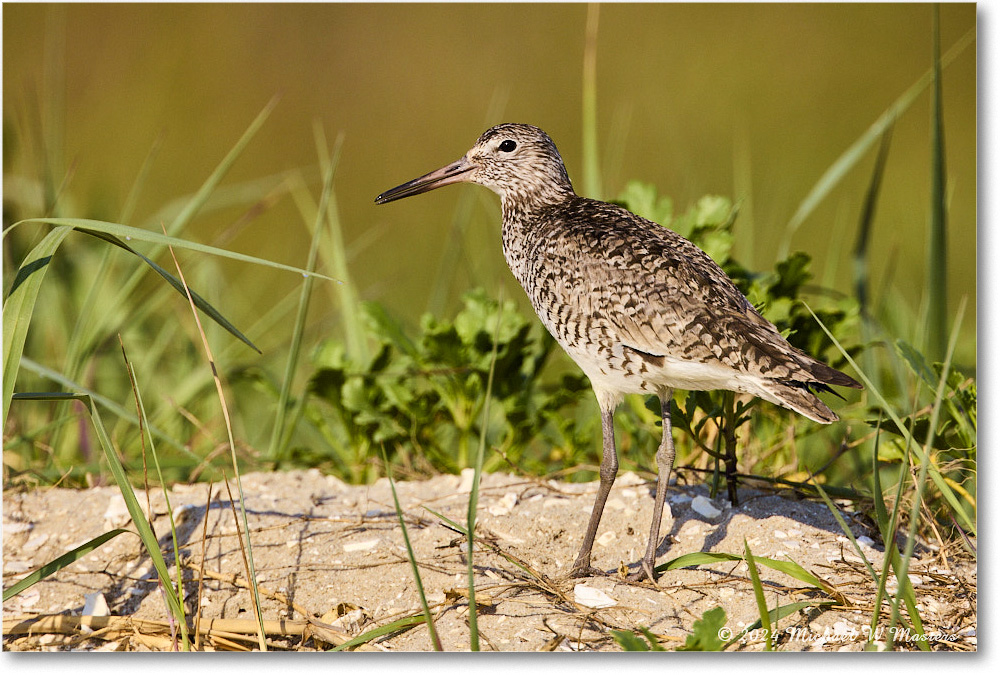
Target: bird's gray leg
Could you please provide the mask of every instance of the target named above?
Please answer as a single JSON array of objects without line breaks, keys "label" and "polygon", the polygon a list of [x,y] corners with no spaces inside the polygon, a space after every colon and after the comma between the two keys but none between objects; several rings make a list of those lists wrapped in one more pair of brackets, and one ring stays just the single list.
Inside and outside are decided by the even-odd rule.
[{"label": "bird's gray leg", "polygon": [[654,569],[655,558],[659,540],[659,532],[669,476],[671,472],[675,456],[675,450],[672,436],[671,411],[672,389],[660,394],[663,435],[656,454],[656,458],[658,469],[658,477],[653,512],[647,549],[641,563],[641,569],[629,576],[629,580],[637,581],[647,578],[654,582],[656,577]]},{"label": "bird's gray leg", "polygon": [[592,567],[590,563],[593,544],[606,502],[618,470],[618,459],[615,445],[613,421],[614,405],[607,409],[602,406],[602,412],[603,457],[600,468],[600,486],[580,551],[571,571],[570,577],[582,577],[604,574]]}]

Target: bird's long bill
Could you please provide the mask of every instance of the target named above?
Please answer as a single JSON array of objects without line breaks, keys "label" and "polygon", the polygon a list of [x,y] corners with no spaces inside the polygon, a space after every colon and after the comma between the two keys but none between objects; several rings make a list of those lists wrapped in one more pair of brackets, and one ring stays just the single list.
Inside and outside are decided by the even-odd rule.
[{"label": "bird's long bill", "polygon": [[467,180],[469,173],[476,167],[463,156],[461,159],[437,170],[393,188],[375,197],[375,204],[382,204],[406,197],[423,193],[442,186]]}]

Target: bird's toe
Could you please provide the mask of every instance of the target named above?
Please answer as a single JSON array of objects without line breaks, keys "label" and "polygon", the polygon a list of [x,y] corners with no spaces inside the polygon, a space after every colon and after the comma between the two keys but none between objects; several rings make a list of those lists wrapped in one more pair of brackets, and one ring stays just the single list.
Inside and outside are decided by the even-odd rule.
[{"label": "bird's toe", "polygon": [[626,581],[633,582],[642,582],[648,580],[654,584],[656,583],[656,572],[653,564],[647,561],[642,560],[639,569],[626,576]]},{"label": "bird's toe", "polygon": [[583,565],[574,565],[569,574],[569,578],[579,578],[594,577],[607,576],[606,572],[595,567],[589,564]]}]

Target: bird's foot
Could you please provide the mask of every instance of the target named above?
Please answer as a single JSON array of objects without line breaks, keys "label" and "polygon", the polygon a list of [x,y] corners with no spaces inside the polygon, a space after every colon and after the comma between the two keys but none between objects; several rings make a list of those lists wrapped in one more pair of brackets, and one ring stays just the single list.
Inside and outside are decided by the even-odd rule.
[{"label": "bird's foot", "polygon": [[656,573],[653,565],[650,561],[642,560],[639,569],[626,577],[626,581],[633,582],[642,582],[648,579],[651,582],[656,586]]},{"label": "bird's foot", "polygon": [[587,562],[583,563],[577,562],[574,565],[569,574],[569,578],[576,578],[595,577],[606,576],[605,572],[594,567]]}]

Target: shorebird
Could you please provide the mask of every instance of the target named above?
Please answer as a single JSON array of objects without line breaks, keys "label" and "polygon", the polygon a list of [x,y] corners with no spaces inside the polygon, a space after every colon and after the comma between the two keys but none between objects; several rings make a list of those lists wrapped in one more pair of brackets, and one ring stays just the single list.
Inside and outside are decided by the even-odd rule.
[{"label": "shorebird", "polygon": [[671,428],[670,407],[674,389],[697,390],[724,389],[753,395],[825,424],[839,419],[810,389],[833,392],[829,385],[861,388],[859,382],[790,345],[741,293],[721,268],[701,249],[672,230],[638,216],[620,206],[577,196],[553,140],[541,129],[527,124],[502,124],[486,130],[462,159],[380,194],[374,202],[382,204],[454,183],[471,182],[487,187],[500,196],[502,209],[502,240],[505,259],[547,330],[590,379],[601,412],[603,443],[599,488],[580,550],[570,574],[575,577],[605,574],[590,565],[593,543],[618,467],[612,416],[626,394],[658,395],[662,413],[662,439],[656,453],[658,477],[647,549],[632,580],[656,579],[654,565],[665,493],[675,454]]}]

